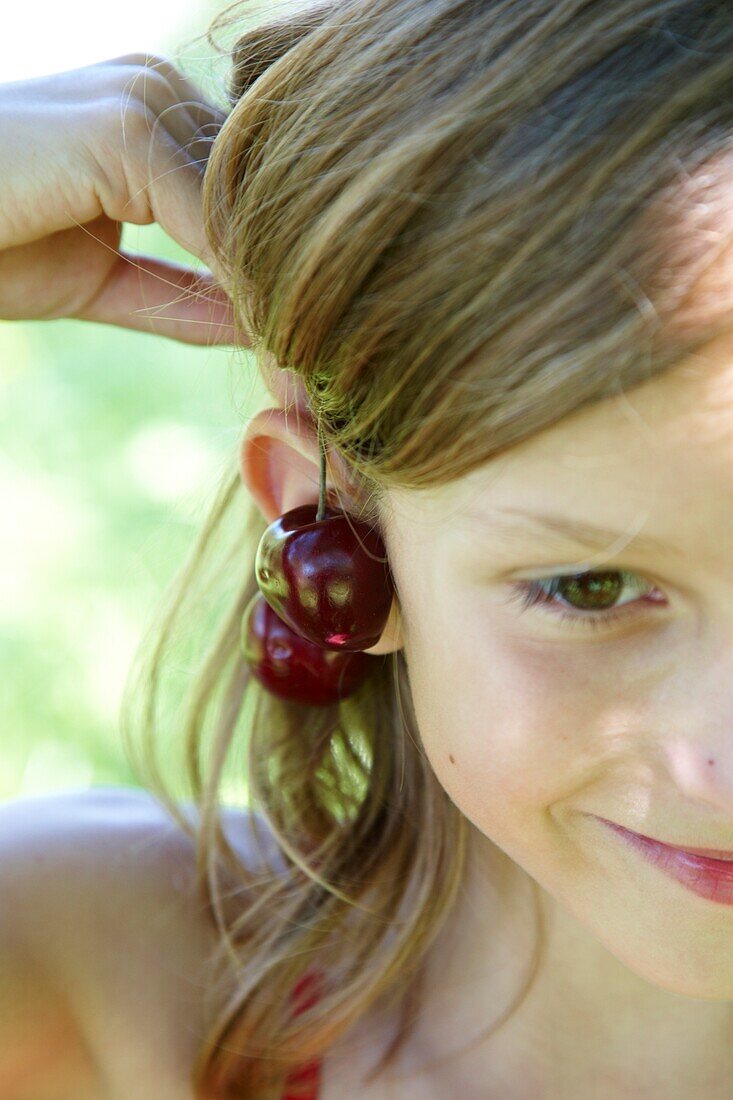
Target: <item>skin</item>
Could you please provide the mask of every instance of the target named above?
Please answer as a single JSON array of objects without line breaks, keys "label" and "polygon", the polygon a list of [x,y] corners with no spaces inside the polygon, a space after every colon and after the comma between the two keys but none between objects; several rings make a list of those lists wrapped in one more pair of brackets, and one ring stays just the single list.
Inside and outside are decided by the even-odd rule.
[{"label": "skin", "polygon": [[[667,843],[733,850],[733,695],[727,649],[733,645],[733,594],[730,578],[733,514],[733,328],[675,370],[572,416],[447,487],[390,493],[383,531],[400,599],[375,653],[404,646],[420,735],[437,778],[471,824],[470,868],[463,900],[429,957],[425,1004],[415,1035],[376,1095],[487,1097],[493,1084],[505,1096],[661,1096],[728,1096],[733,1068],[733,908],[699,898],[651,866],[588,814],[595,814]],[[242,476],[269,520],[318,496],[317,438],[307,412],[285,414],[282,406],[303,396],[270,370],[265,379],[281,405],[252,418],[242,445]],[[598,631],[507,600],[511,582],[592,568],[630,571],[615,603],[627,616]],[[495,533],[501,508],[538,509],[612,528],[624,535],[602,553],[519,526],[510,541]],[[523,1006],[495,1038],[466,1049],[518,995],[534,947],[530,881],[537,882],[549,932],[545,963]],[[631,538],[636,531],[663,543],[661,551],[637,550]],[[347,471],[334,459],[334,480],[348,493]],[[655,589],[659,603],[643,599]]]}]

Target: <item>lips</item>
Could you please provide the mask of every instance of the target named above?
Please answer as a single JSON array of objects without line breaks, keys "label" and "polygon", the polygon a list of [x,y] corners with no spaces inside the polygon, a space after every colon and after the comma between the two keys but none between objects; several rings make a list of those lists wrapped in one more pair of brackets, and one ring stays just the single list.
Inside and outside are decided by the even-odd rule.
[{"label": "lips", "polygon": [[[677,850],[693,855],[714,859],[733,862],[733,852],[714,849],[693,848],[678,846],[674,846]],[[663,845],[666,847],[673,847],[669,845]]]},{"label": "lips", "polygon": [[733,862],[733,851],[714,849],[690,847],[679,845],[672,845],[628,829],[614,822],[600,818],[613,828],[629,835],[673,851],[683,852],[690,855],[727,862]]}]

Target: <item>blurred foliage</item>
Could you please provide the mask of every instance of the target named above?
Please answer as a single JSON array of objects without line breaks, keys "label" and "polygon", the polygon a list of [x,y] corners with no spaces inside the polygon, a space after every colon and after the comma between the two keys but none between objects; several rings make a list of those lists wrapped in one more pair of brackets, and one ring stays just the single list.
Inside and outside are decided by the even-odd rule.
[{"label": "blurred foliage", "polygon": [[[121,746],[117,722],[122,687],[134,651],[165,588],[187,552],[223,472],[229,466],[247,416],[267,398],[251,356],[228,348],[196,348],[164,337],[101,324],[62,320],[49,322],[0,322],[0,507],[3,513],[0,546],[0,699],[4,733],[0,770],[0,799],[101,784],[137,785]],[[122,246],[127,250],[162,256],[201,268],[200,262],[180,249],[157,225],[124,228]]]}]

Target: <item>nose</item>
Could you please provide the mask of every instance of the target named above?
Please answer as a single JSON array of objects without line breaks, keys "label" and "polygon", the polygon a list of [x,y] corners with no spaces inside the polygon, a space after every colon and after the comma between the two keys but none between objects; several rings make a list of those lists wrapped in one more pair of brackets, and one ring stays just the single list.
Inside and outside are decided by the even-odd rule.
[{"label": "nose", "polygon": [[[705,812],[705,816],[727,824],[729,838],[733,837],[733,713],[726,729],[719,738],[713,735],[693,738],[681,735],[666,744],[668,766],[674,786],[695,808],[698,815]],[[692,811],[686,817],[692,821],[695,815]]]},{"label": "nose", "polygon": [[664,689],[656,698],[656,705],[663,701],[665,715],[658,712],[654,718],[654,728],[665,731],[658,742],[675,796],[688,804],[680,806],[680,816],[688,825],[697,821],[703,826],[710,826],[705,839],[719,838],[719,847],[733,848],[733,809],[733,628],[727,615],[725,620],[710,621],[699,631],[686,651],[672,655],[665,669]]}]

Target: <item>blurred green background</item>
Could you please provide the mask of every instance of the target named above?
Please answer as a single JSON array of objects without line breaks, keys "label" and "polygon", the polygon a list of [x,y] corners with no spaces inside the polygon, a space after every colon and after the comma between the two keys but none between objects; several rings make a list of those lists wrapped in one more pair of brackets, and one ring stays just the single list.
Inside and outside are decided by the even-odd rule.
[{"label": "blurred green background", "polygon": [[[261,406],[264,395],[253,358],[233,349],[192,347],[160,336],[99,324],[61,320],[48,322],[0,322],[0,670],[3,749],[0,758],[0,799],[103,784],[137,785],[123,751],[117,721],[122,689],[131,658],[162,592],[186,554],[243,429],[243,415]],[[165,3],[155,6],[160,29],[153,33],[149,24],[150,4],[131,8],[113,43],[96,40],[100,20],[75,20],[72,3],[63,7],[63,27],[43,26],[37,7],[10,19],[33,18],[33,31],[23,38],[39,45],[25,68],[0,51],[0,81],[74,67],[134,50],[147,50],[171,57],[220,105],[214,59],[208,46],[179,59],[178,48],[204,29],[220,5],[187,9]],[[158,226],[124,226],[122,248],[162,256],[201,267],[200,261],[184,252]],[[80,28],[89,30],[80,52]],[[64,36],[74,48],[64,52]]]},{"label": "blurred green background", "polygon": [[[49,322],[0,322],[0,504],[3,532],[0,541],[0,703],[4,731],[0,770],[0,799],[107,783],[137,785],[123,753],[117,722],[122,687],[134,650],[169,580],[185,556],[243,429],[242,409],[261,407],[262,390],[253,359],[244,375],[241,353],[228,348],[196,348],[162,337],[104,325],[64,320]],[[124,230],[122,247],[133,248],[130,238],[140,237],[139,250],[194,262],[155,226]]]}]

